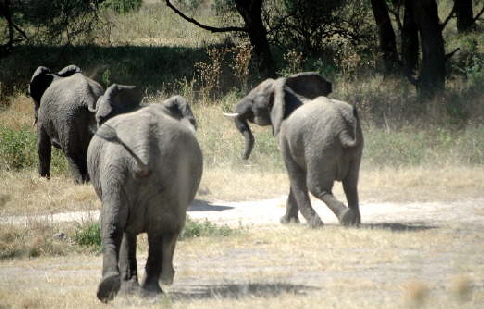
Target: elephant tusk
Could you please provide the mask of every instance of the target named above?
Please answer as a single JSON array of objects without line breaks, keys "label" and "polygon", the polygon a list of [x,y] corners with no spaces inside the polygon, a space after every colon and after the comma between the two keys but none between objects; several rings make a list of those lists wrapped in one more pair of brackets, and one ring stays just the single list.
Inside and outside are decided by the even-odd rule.
[{"label": "elephant tusk", "polygon": [[234,118],[238,116],[240,114],[238,113],[229,113],[223,112],[224,115],[228,117]]}]

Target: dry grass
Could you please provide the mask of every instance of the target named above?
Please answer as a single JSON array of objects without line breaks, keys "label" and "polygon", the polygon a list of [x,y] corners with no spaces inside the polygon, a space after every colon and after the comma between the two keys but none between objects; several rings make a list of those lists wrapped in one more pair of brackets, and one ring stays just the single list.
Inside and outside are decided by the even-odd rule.
[{"label": "dry grass", "polygon": [[[213,237],[192,239],[178,243],[175,259],[177,273],[174,286],[165,288],[169,296],[155,301],[133,297],[118,297],[113,303],[114,307],[133,308],[137,307],[150,308],[168,307],[173,308],[287,308],[314,308],[315,304],[322,308],[407,308],[411,307],[432,308],[477,308],[484,303],[484,292],[481,285],[484,277],[484,266],[481,262],[483,233],[470,235],[465,231],[448,226],[436,228],[395,231],[383,228],[351,229],[330,225],[321,230],[311,230],[304,226],[277,226],[249,230],[242,234],[224,238]],[[44,308],[58,307],[69,308],[97,308],[102,306],[94,296],[99,278],[101,258],[82,254],[74,256],[38,258],[34,260],[2,261],[0,271],[0,296],[7,307]],[[142,275],[146,254],[146,247],[139,251],[139,270]],[[23,292],[20,296],[16,291],[21,287]]]},{"label": "dry grass", "polygon": [[[482,198],[484,190],[484,169],[479,167],[453,167],[449,166],[444,168],[410,168],[402,170],[387,168],[382,170],[362,171],[360,182],[360,197],[361,203],[393,202],[407,202],[452,201],[468,198]],[[75,210],[91,210],[100,208],[100,203],[91,185],[75,185],[68,175],[53,176],[50,180],[40,178],[34,170],[17,173],[2,172],[0,179],[0,215],[41,214]],[[237,201],[278,197],[287,195],[289,188],[288,179],[286,173],[268,173],[234,170],[209,169],[204,171],[199,191],[197,198],[210,201]],[[334,189],[335,195],[342,200],[346,200],[340,183],[336,183]]]},{"label": "dry grass", "polygon": [[0,192],[5,197],[6,203],[0,206],[0,215],[16,215],[25,214],[32,215],[66,211],[79,210],[98,209],[100,204],[94,190],[90,184],[84,185],[75,185],[72,179],[67,175],[54,176],[49,180],[39,177],[36,171],[28,171],[18,173],[4,172],[0,173],[1,177],[0,184]]},{"label": "dry grass", "polygon": [[35,131],[33,127],[34,121],[34,104],[32,99],[28,98],[22,94],[15,95],[17,96],[11,98],[11,103],[8,109],[0,111],[0,122],[1,124],[15,129],[19,129],[26,126],[32,126],[32,131]]},{"label": "dry grass", "polygon": [[[215,43],[221,43],[228,34],[224,33],[218,34],[211,33],[192,24],[186,22],[179,16],[175,14],[167,7],[163,1],[155,1],[148,3],[144,3],[139,12],[134,12],[123,14],[115,14],[107,10],[101,14],[102,21],[99,25],[96,35],[98,38],[98,43],[105,45],[124,45],[153,46],[162,46],[204,47],[208,44]],[[219,25],[223,24],[224,19],[200,10],[196,17],[202,24]]]}]

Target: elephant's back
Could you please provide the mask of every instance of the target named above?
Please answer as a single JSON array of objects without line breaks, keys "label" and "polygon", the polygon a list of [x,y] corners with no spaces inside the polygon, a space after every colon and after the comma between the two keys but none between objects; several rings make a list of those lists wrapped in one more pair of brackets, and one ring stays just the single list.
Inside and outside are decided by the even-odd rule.
[{"label": "elephant's back", "polygon": [[[202,153],[195,135],[187,128],[178,121],[168,116],[155,114],[150,117],[149,167],[150,173],[147,177],[137,177],[136,172],[137,164],[135,160],[124,147],[119,144],[104,140],[98,136],[94,136],[90,143],[88,151],[91,169],[96,167],[95,159],[99,159],[101,178],[106,171],[117,171],[116,181],[126,189],[126,198],[130,205],[137,205],[133,220],[138,223],[147,220],[151,217],[156,218],[156,214],[162,211],[174,212],[170,208],[185,212],[188,205],[193,199],[198,188],[203,168]],[[149,111],[145,108],[138,111],[119,115],[109,120],[106,124],[112,126],[118,135],[128,147],[135,150],[139,137],[134,133],[141,120],[146,121],[141,115],[145,115]],[[96,151],[103,153],[99,157],[92,153]]]},{"label": "elephant's back", "polygon": [[302,166],[306,165],[306,162],[325,162],[331,165],[331,162],[335,162],[342,159],[345,155],[344,148],[340,138],[341,133],[350,129],[344,115],[353,110],[352,106],[346,102],[333,100],[324,97],[320,97],[302,105],[288,117],[281,127],[280,139],[283,147],[287,146],[294,159]]},{"label": "elephant's back", "polygon": [[53,81],[51,85],[46,90],[42,96],[39,109],[39,121],[40,117],[53,118],[58,118],[58,120],[66,122],[71,121],[75,121],[77,117],[90,116],[94,119],[88,109],[88,104],[95,103],[103,91],[102,87],[96,82],[80,74],[74,74],[74,75],[57,79]]}]

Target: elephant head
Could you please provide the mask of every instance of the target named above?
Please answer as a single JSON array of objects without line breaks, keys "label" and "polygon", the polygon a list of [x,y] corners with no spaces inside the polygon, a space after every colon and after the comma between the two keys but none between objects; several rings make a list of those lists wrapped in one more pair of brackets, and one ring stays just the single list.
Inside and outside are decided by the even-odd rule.
[{"label": "elephant head", "polygon": [[[96,116],[99,125],[96,135],[106,140],[117,143],[123,146],[134,159],[137,163],[136,175],[141,178],[150,174],[150,130],[153,122],[152,117],[158,117],[162,114],[170,116],[186,126],[194,132],[196,129],[196,120],[187,101],[182,96],[174,96],[164,101],[160,104],[151,104],[139,111],[137,126],[129,132],[137,136],[135,145],[128,145],[124,133],[120,133],[108,123],[102,124],[117,113],[106,110],[106,100],[98,104],[98,112]],[[114,95],[117,100],[114,105],[117,106],[117,111],[121,110],[119,106],[123,107],[125,112],[132,111],[138,109],[141,98],[135,87],[125,86],[113,85],[106,91],[105,96],[112,101],[110,105],[114,102],[110,96]],[[103,113],[107,112],[107,119],[97,115]],[[111,94],[116,88],[117,94]]]},{"label": "elephant head", "polygon": [[305,72],[276,79],[269,78],[250,91],[248,95],[237,103],[235,113],[225,113],[226,116],[234,117],[236,126],[238,130],[245,138],[245,150],[243,154],[243,159],[247,161],[252,150],[254,142],[254,138],[250,129],[248,122],[257,124],[262,126],[267,125],[272,125],[274,137],[278,135],[282,122],[296,109],[307,100],[330,94],[332,90],[332,84],[317,73],[309,72]]},{"label": "elephant head", "polygon": [[38,110],[40,106],[40,102],[43,95],[46,90],[51,84],[54,80],[60,77],[64,77],[72,75],[76,73],[81,73],[81,69],[74,65],[68,65],[62,69],[57,73],[52,73],[49,68],[43,66],[39,66],[36,70],[32,76],[27,94],[29,96],[34,100],[35,106],[35,120],[37,123],[38,114]]},{"label": "elephant head", "polygon": [[164,112],[176,119],[195,131],[197,128],[197,123],[195,118],[187,101],[183,97],[179,96],[174,96],[162,102]]},{"label": "elephant head", "polygon": [[97,124],[99,126],[114,116],[124,113],[134,111],[140,108],[140,103],[142,99],[142,94],[136,86],[128,86],[112,84],[98,100],[95,106],[89,105],[88,107],[89,111],[94,112]]}]

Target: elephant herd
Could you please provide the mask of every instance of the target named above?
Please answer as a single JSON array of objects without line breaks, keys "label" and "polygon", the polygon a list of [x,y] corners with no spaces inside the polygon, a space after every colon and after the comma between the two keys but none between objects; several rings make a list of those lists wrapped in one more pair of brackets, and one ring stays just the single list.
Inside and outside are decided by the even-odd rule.
[{"label": "elephant herd", "polygon": [[[113,84],[105,90],[95,81],[82,74],[81,69],[72,64],[55,73],[42,66],[38,67],[31,79],[28,92],[34,101],[38,138],[39,175],[50,178],[51,146],[62,150],[68,162],[76,183],[91,182],[102,204],[100,220],[103,251],[102,276],[97,295],[102,302],[109,302],[118,293],[138,293],[147,296],[163,293],[159,283],[171,284],[174,278],[173,259],[176,241],[185,223],[187,210],[197,192],[203,169],[202,153],[195,134],[198,124],[185,98],[175,96],[157,104],[142,104],[142,94],[136,87]],[[334,212],[342,225],[358,225],[360,221],[357,187],[363,143],[363,138],[356,108],[345,102],[327,98],[332,90],[332,84],[316,73],[307,72],[263,81],[236,105],[234,113],[226,113],[226,116],[233,117],[236,127],[245,138],[244,160],[249,158],[254,142],[248,122],[260,125],[272,125],[274,135],[278,140],[290,181],[290,188],[286,205],[286,213],[281,219],[281,223],[297,223],[299,211],[311,227],[321,226],[323,222],[311,206],[309,193],[322,200]],[[148,233],[149,250],[144,281],[139,286],[137,277],[136,240],[139,233]],[[332,189],[335,180],[342,181],[348,203],[348,207],[334,197]]]}]

